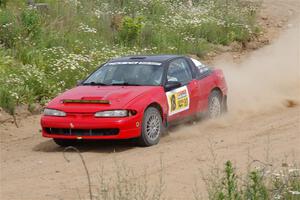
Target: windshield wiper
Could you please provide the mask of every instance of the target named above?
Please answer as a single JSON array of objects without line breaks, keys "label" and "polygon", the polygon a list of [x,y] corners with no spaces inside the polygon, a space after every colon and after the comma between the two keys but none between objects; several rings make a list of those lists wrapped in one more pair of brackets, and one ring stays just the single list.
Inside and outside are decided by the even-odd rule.
[{"label": "windshield wiper", "polygon": [[143,86],[140,84],[131,83],[125,82],[115,82],[117,83],[113,83],[110,85],[115,85],[128,86]]},{"label": "windshield wiper", "polygon": [[90,85],[101,86],[105,86],[109,85],[104,83],[98,82],[90,82],[88,83],[83,83],[83,85]]}]

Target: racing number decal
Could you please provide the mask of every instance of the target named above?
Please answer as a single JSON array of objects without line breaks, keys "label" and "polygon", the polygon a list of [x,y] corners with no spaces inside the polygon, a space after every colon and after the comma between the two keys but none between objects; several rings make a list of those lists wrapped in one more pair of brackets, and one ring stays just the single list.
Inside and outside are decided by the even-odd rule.
[{"label": "racing number decal", "polygon": [[188,90],[186,86],[184,86],[168,92],[166,94],[168,102],[169,110],[168,115],[170,116],[172,115],[183,111],[189,109],[189,106],[190,102]]}]

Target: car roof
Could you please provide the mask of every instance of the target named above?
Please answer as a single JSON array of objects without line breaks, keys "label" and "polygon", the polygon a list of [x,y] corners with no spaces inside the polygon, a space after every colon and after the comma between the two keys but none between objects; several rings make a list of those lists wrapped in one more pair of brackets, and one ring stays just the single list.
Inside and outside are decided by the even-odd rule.
[{"label": "car roof", "polygon": [[109,61],[108,62],[108,63],[115,62],[128,62],[132,61],[141,62],[158,62],[162,63],[174,58],[180,57],[184,57],[183,56],[177,55],[139,55],[137,56],[127,56],[113,59]]}]

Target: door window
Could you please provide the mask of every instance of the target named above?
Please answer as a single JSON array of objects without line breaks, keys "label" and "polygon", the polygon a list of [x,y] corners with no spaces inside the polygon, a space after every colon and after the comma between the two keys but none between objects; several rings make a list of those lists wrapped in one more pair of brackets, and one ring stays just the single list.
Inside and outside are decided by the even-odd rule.
[{"label": "door window", "polygon": [[171,62],[169,65],[167,76],[167,80],[170,81],[179,81],[183,86],[192,80],[192,75],[188,64],[186,60],[182,58],[178,59],[177,59]]}]

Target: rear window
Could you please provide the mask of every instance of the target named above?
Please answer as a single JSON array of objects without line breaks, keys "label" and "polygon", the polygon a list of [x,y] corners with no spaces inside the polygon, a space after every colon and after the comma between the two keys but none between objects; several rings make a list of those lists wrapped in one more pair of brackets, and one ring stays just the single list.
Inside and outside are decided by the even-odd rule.
[{"label": "rear window", "polygon": [[200,76],[202,76],[210,72],[211,71],[209,67],[203,64],[199,61],[195,59],[191,58],[192,61],[199,71]]}]

